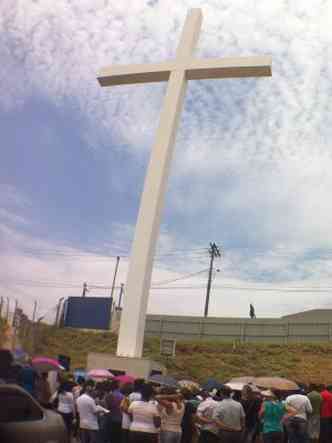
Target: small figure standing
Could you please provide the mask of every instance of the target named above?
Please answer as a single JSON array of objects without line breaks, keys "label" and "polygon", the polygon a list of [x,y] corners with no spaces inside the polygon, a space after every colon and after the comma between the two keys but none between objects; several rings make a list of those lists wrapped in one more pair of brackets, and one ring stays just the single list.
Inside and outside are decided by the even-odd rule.
[{"label": "small figure standing", "polygon": [[253,305],[254,304],[250,304],[250,310],[249,314],[251,319],[255,319],[256,318],[255,309]]}]

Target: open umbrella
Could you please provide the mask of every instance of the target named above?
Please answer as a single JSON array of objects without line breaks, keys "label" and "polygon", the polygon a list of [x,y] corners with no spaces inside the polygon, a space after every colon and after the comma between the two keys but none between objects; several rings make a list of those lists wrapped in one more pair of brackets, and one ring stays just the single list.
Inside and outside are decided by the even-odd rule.
[{"label": "open umbrella", "polygon": [[36,357],[32,359],[32,366],[39,372],[59,371],[64,370],[63,365],[62,367],[58,361],[58,360],[46,357]]},{"label": "open umbrella", "polygon": [[17,364],[17,362],[24,363],[28,360],[29,356],[25,351],[20,348],[16,348],[12,353],[15,361]]},{"label": "open umbrella", "polygon": [[94,370],[90,370],[87,374],[87,377],[96,381],[102,381],[110,379],[114,377],[114,375],[109,371],[105,369],[92,369]]},{"label": "open umbrella", "polygon": [[185,388],[192,392],[199,392],[200,390],[200,385],[197,383],[193,381],[189,380],[182,380],[178,382],[178,384],[181,388]]},{"label": "open umbrella", "polygon": [[135,379],[136,379],[135,377],[130,375],[125,374],[123,375],[119,375],[114,377],[114,381],[115,380],[122,384],[130,384],[134,383]]},{"label": "open umbrella", "polygon": [[255,378],[255,384],[261,388],[268,389],[276,389],[282,391],[295,391],[300,389],[298,385],[294,382],[290,380],[284,378],[278,377],[257,377],[259,378]]},{"label": "open umbrella", "polygon": [[255,377],[253,376],[242,376],[240,377],[236,377],[231,379],[228,383],[245,383],[243,384],[255,383]]},{"label": "open umbrella", "polygon": [[212,378],[210,378],[202,385],[202,389],[205,391],[210,392],[214,390],[218,390],[222,387],[222,383],[221,383],[216,380]]},{"label": "open umbrella", "polygon": [[155,374],[148,379],[149,382],[163,386],[174,388],[178,388],[179,386],[177,382],[174,378],[169,376],[165,376],[161,374]]},{"label": "open umbrella", "polygon": [[231,390],[236,391],[243,391],[241,390],[245,387],[243,386],[249,386],[252,390],[254,392],[260,392],[259,388],[255,385],[251,383],[232,382],[228,382],[230,383],[226,383],[226,387],[227,385]]}]

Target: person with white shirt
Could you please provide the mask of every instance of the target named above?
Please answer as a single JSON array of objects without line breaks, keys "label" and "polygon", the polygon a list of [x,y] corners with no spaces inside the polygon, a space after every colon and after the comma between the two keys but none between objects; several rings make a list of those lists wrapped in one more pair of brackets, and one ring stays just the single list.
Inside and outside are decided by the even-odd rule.
[{"label": "person with white shirt", "polygon": [[158,443],[159,437],[159,433],[161,422],[159,410],[156,402],[152,400],[153,394],[153,389],[151,384],[147,383],[141,387],[141,400],[133,401],[128,408],[128,413],[131,418],[131,422],[129,436],[130,443]]},{"label": "person with white shirt", "polygon": [[67,430],[68,438],[68,442],[70,442],[75,414],[76,410],[75,409],[74,397],[70,389],[71,389],[68,383],[64,383],[59,386],[57,391],[52,396],[50,401],[55,407],[57,411],[62,417],[64,421]]},{"label": "person with white shirt", "polygon": [[218,443],[219,439],[218,435],[219,433],[219,429],[212,418],[215,410],[219,404],[211,395],[206,395],[204,392],[203,394],[205,398],[200,404],[197,409],[197,421],[200,425],[200,430],[199,443]]},{"label": "person with white shirt", "polygon": [[81,443],[98,443],[99,426],[98,421],[98,413],[108,413],[109,411],[101,406],[96,405],[94,398],[92,397],[93,387],[93,383],[87,382],[84,388],[84,393],[78,398],[76,403],[78,412],[80,419],[80,435]]},{"label": "person with white shirt", "polygon": [[295,394],[287,397],[285,403],[286,407],[291,407],[295,412],[288,420],[287,424],[287,428],[289,440],[289,443],[305,443],[309,442],[308,425],[308,415],[312,413],[313,409],[310,400],[305,395],[299,394]]},{"label": "person with white shirt", "polygon": [[142,396],[140,391],[142,386],[144,385],[145,381],[144,379],[135,379],[133,388],[130,384],[125,386],[122,390],[126,398],[122,402],[121,406],[122,414],[122,443],[129,443],[129,431],[131,423],[130,417],[128,413],[128,409],[130,405],[133,401],[140,401]]}]

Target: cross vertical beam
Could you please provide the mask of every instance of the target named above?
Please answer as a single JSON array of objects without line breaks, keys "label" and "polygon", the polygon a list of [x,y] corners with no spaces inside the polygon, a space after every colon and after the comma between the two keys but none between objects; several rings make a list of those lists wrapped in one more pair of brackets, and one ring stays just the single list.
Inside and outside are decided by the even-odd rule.
[{"label": "cross vertical beam", "polygon": [[202,18],[201,9],[192,9],[188,13],[174,61],[155,64],[123,65],[104,68],[98,75],[98,80],[101,86],[113,86],[127,84],[168,81],[168,85],[155,142],[151,155],[144,186],[132,249],[129,271],[127,281],[126,296],[122,315],[117,352],[117,356],[141,357],[142,353],[145,323],[153,260],[159,229],[163,204],[178,123],[188,80],[272,76],[271,57],[231,57],[220,59],[195,59],[192,54],[198,39]]},{"label": "cross vertical beam", "polygon": [[[145,318],[147,307],[155,249],[159,232],[162,210],[167,184],[172,156],[174,149],[176,132],[178,125],[187,83],[185,69],[171,71],[169,79],[154,146],[151,155],[144,186],[131,254],[129,270],[127,279],[126,296],[122,313],[117,350],[117,356],[142,357],[145,323]],[[194,49],[199,33],[202,19],[200,10],[193,10],[188,14],[177,51],[177,58],[185,58],[190,56]]]}]

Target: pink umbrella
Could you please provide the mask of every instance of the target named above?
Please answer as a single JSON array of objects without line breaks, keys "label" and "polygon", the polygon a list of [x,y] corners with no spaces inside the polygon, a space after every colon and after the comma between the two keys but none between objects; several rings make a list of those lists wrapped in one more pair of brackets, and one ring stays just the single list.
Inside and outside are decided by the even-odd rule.
[{"label": "pink umbrella", "polygon": [[61,366],[58,360],[46,357],[36,357],[32,359],[32,365],[37,371],[42,372],[57,371],[64,370],[63,366]]},{"label": "pink umbrella", "polygon": [[87,375],[88,378],[93,379],[99,381],[113,378],[114,376],[111,372],[105,369],[94,369],[90,371],[89,371]]},{"label": "pink umbrella", "polygon": [[130,375],[128,375],[124,374],[126,375],[121,375],[114,377],[114,380],[118,381],[123,384],[132,384],[135,380],[136,378]]}]

